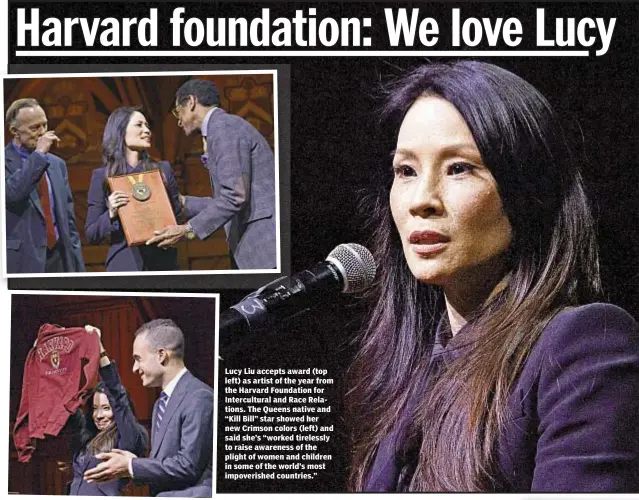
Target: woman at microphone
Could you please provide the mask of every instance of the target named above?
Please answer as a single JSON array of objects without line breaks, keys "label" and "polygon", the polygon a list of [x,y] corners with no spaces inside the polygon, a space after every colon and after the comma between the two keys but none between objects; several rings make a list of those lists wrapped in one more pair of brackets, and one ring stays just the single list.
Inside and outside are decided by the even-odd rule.
[{"label": "woman at microphone", "polygon": [[383,193],[375,214],[378,221],[374,251],[380,270],[375,306],[351,370],[351,390],[346,394],[354,441],[349,489],[360,491],[479,491],[490,492],[553,491],[638,491],[639,485],[639,334],[633,317],[616,306],[596,302],[601,290],[595,228],[578,165],[552,107],[540,92],[513,73],[483,62],[465,61],[421,66],[391,85],[383,115],[398,127],[391,191]]},{"label": "woman at microphone", "polygon": [[177,261],[177,248],[160,248],[156,246],[128,246],[118,214],[119,209],[129,203],[129,194],[122,191],[110,192],[108,178],[112,176],[138,173],[154,169],[160,170],[174,213],[179,221],[182,211],[177,184],[172,170],[168,162],[155,162],[148,156],[148,150],[151,146],[151,131],[145,117],[140,111],[140,107],[121,107],[113,111],[109,117],[104,131],[102,155],[105,166],[93,171],[88,196],[88,209],[85,230],[88,241],[92,244],[100,244],[108,238],[110,245],[105,264],[107,271],[162,271],[179,269]]}]

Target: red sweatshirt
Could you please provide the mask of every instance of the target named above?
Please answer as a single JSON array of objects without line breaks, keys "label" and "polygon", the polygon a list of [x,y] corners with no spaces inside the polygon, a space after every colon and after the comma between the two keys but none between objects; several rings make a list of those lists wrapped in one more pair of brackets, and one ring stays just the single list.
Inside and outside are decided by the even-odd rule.
[{"label": "red sweatshirt", "polygon": [[65,328],[44,323],[40,328],[35,345],[30,351],[25,362],[21,401],[14,428],[14,442],[17,449],[19,461],[28,463],[35,449],[35,438],[44,439],[45,434],[56,436],[64,426],[69,418],[83,403],[91,388],[95,386],[99,365],[99,340],[96,334],[89,335],[84,328]]}]

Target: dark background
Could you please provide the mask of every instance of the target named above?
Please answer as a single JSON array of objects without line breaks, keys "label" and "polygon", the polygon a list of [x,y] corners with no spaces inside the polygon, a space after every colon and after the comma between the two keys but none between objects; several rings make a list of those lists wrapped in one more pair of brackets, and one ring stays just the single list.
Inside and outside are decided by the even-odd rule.
[{"label": "dark background", "polygon": [[[370,231],[365,227],[366,213],[358,208],[362,195],[390,178],[390,158],[395,132],[379,124],[377,86],[407,68],[426,62],[426,58],[375,57],[283,57],[210,58],[186,57],[143,60],[150,65],[136,65],[136,70],[182,70],[187,62],[192,69],[214,69],[213,64],[290,64],[290,139],[290,160],[291,268],[293,272],[308,268],[325,257],[337,244],[350,241],[366,243]],[[608,299],[639,318],[639,216],[638,117],[639,51],[637,23],[638,5],[608,4],[567,4],[557,5],[483,4],[464,4],[461,15],[518,16],[521,20],[540,6],[547,6],[546,17],[617,17],[611,48],[605,56],[584,58],[520,57],[483,58],[523,77],[543,92],[575,134],[573,146],[584,154],[583,172],[598,220],[602,272]],[[359,328],[368,304],[342,295],[328,304],[317,306],[313,312],[285,323],[279,328],[220,348],[224,362],[219,365],[262,367],[316,366],[326,368],[336,380],[332,400],[337,431],[330,450],[335,458],[329,470],[314,481],[280,483],[272,482],[218,482],[218,491],[344,491],[348,448],[341,404],[345,371],[354,349],[350,341]],[[218,291],[216,277],[201,277],[193,287],[188,279],[112,278],[113,285],[129,290],[137,287],[197,291]],[[374,15],[374,25],[384,26],[382,8],[393,4],[375,6],[320,4],[317,11],[327,15]],[[423,13],[438,18],[442,32],[452,6],[439,4],[420,4]],[[68,63],[68,60],[41,58],[18,60],[11,56],[11,73],[34,71],[23,63]],[[124,59],[106,58],[98,65],[82,66],[82,71],[125,71]],[[90,286],[85,279],[46,280],[48,286],[82,289]],[[222,290],[221,311],[241,299],[248,290]],[[201,17],[223,15],[212,8],[194,4],[189,7],[189,15]],[[10,288],[20,287],[24,281],[10,280]],[[288,4],[286,10],[290,15],[299,4]],[[246,287],[238,281],[237,288]]]}]

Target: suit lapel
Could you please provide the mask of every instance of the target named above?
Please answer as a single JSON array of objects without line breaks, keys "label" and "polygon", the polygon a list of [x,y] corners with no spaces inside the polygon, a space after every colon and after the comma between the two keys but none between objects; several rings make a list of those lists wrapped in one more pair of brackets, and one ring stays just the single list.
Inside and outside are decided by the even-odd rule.
[{"label": "suit lapel", "polygon": [[[92,456],[87,454],[83,463],[81,472],[80,476],[83,476],[84,472],[89,469],[95,467],[102,462]],[[109,491],[105,486],[110,483],[94,483],[97,489],[101,491],[105,496],[110,495]]]},{"label": "suit lapel", "polygon": [[[191,373],[187,371],[179,380],[170,398],[159,429],[153,434],[151,457],[155,457],[159,450],[171,420],[182,401],[187,393],[187,387],[192,377]],[[156,417],[156,409],[154,409],[154,421]]]},{"label": "suit lapel", "polygon": [[[108,483],[95,483],[95,484],[100,491],[105,495],[103,496],[109,496],[113,494],[111,493],[105,488],[106,484],[110,484]],[[117,479],[114,481],[118,481]]]},{"label": "suit lapel", "polygon": [[6,170],[10,173],[14,173],[18,169],[21,164],[22,160],[21,159],[15,150],[12,144],[9,144],[5,149],[5,166]]},{"label": "suit lapel", "polygon": [[211,139],[215,136],[215,128],[223,126],[221,123],[226,113],[222,108],[218,107],[212,113],[209,118],[206,131],[207,143],[207,149],[206,153],[208,158],[211,161],[207,161],[207,167],[212,173],[218,164],[215,160],[215,148],[212,147]]},{"label": "suit lapel", "polygon": [[91,455],[87,453],[83,462],[82,469],[82,475],[87,470],[94,467],[100,463],[101,463],[101,461],[96,459]]},{"label": "suit lapel", "polygon": [[32,202],[42,217],[45,218],[44,213],[37,190],[33,189],[30,194],[30,198]]},{"label": "suit lapel", "polygon": [[[23,160],[15,150],[12,144],[9,144],[5,149],[5,167],[7,172],[12,174],[19,169],[22,164]],[[44,218],[44,213],[41,205],[39,196],[36,189],[32,189],[29,196],[31,201],[34,205],[42,217]]]}]

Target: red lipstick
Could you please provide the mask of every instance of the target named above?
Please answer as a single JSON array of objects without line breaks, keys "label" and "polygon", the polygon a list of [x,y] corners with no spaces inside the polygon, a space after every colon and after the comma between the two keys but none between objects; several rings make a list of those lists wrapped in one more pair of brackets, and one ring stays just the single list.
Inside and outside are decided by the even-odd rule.
[{"label": "red lipstick", "polygon": [[441,252],[446,246],[450,239],[440,233],[432,231],[413,231],[409,237],[409,242],[411,245],[411,250],[420,256],[427,257]]},{"label": "red lipstick", "polygon": [[415,231],[410,234],[409,239],[410,244],[426,244],[433,245],[431,244],[441,243],[449,241],[450,239],[440,233],[432,231]]}]

